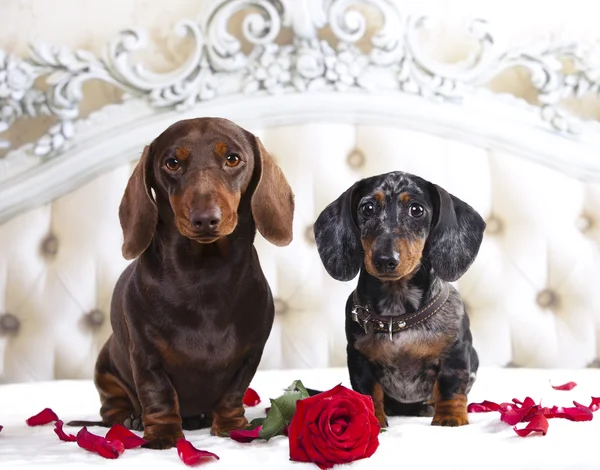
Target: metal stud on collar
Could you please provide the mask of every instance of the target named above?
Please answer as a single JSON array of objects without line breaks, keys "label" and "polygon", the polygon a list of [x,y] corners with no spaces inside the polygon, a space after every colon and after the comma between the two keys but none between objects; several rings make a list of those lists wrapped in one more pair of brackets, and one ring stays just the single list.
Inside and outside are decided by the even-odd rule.
[{"label": "metal stud on collar", "polygon": [[364,319],[363,326],[362,324],[365,334],[368,334],[368,328],[367,330],[368,323],[371,317],[371,315],[369,315]]}]

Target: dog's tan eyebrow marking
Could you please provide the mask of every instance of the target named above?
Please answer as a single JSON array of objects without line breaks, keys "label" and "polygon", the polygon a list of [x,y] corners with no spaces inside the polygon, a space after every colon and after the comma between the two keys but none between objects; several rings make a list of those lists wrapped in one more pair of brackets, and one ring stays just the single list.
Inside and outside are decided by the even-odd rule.
[{"label": "dog's tan eyebrow marking", "polygon": [[223,142],[217,142],[215,145],[215,153],[218,155],[216,156],[223,157],[227,152],[227,145]]},{"label": "dog's tan eyebrow marking", "polygon": [[190,153],[190,149],[186,147],[178,147],[175,152],[176,157],[180,160],[185,160],[189,157]]},{"label": "dog's tan eyebrow marking", "polygon": [[377,191],[374,193],[374,197],[379,203],[383,203],[385,199],[385,193],[382,191]]},{"label": "dog's tan eyebrow marking", "polygon": [[408,192],[404,192],[399,195],[399,200],[404,203],[408,202],[411,198],[410,194]]}]

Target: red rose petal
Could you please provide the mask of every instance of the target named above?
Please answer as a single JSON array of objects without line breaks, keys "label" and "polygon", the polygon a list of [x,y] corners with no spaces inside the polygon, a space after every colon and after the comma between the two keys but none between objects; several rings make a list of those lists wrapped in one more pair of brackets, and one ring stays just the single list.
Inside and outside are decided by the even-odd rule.
[{"label": "red rose petal", "polygon": [[553,389],[558,390],[565,391],[569,391],[578,385],[576,383],[571,381],[571,382],[566,383],[561,385],[556,385],[558,386],[551,385]]},{"label": "red rose petal", "polygon": [[219,458],[216,454],[206,451],[195,448],[190,442],[183,438],[180,438],[177,443],[177,451],[180,458],[184,463],[189,466],[193,466],[199,463],[203,460],[209,459],[213,458],[219,460]]},{"label": "red rose petal", "polygon": [[290,457],[291,461],[310,462],[310,460],[301,439],[303,436],[303,426],[306,420],[306,412],[307,408],[306,403],[307,398],[297,401],[296,411],[291,420],[288,430]]},{"label": "red rose petal", "polygon": [[120,424],[114,424],[111,428],[106,435],[105,439],[109,441],[119,441],[123,443],[125,449],[132,449],[140,446],[148,442],[132,432],[124,426]]},{"label": "red rose petal", "polygon": [[62,420],[58,420],[55,424],[54,432],[56,433],[58,437],[61,441],[70,442],[75,442],[78,438],[74,435],[65,433],[63,430],[63,424],[64,424]]},{"label": "red rose petal", "polygon": [[111,441],[101,436],[90,433],[85,426],[78,433],[76,442],[81,448],[97,454],[107,459],[116,459],[124,452],[125,448],[124,444],[120,440]]},{"label": "red rose petal", "polygon": [[250,407],[258,405],[261,401],[259,396],[256,391],[251,388],[247,388],[243,398],[243,404]]},{"label": "red rose petal", "polygon": [[49,408],[46,408],[39,413],[27,419],[26,422],[29,426],[36,426],[45,425],[59,420],[59,419],[55,412]]},{"label": "red rose petal", "polygon": [[500,405],[494,402],[485,400],[480,403],[472,403],[468,405],[467,411],[470,413],[480,413],[485,412],[500,411]]},{"label": "red rose petal", "polygon": [[514,407],[508,406],[503,410],[500,410],[501,416],[501,420],[506,423],[513,426],[520,422],[530,420],[539,412],[539,407],[530,397],[526,397],[521,406],[515,404]]},{"label": "red rose petal", "polygon": [[525,428],[519,429],[515,426],[513,429],[520,437],[524,437],[528,435],[533,432],[539,432],[545,436],[547,432],[549,424],[547,418],[542,414],[536,414],[527,425]]},{"label": "red rose petal", "polygon": [[259,433],[263,426],[259,426],[254,429],[250,430],[234,430],[229,432],[229,437],[234,440],[238,442],[245,443],[251,442],[256,439],[260,438]]},{"label": "red rose petal", "polygon": [[600,408],[600,397],[592,397],[592,401],[588,408],[593,412],[598,411]]},{"label": "red rose petal", "polygon": [[559,407],[553,406],[551,409],[545,408],[543,413],[546,418],[561,418],[566,419],[577,422],[588,421],[592,420],[593,416],[592,412],[589,408],[576,403],[576,407]]}]

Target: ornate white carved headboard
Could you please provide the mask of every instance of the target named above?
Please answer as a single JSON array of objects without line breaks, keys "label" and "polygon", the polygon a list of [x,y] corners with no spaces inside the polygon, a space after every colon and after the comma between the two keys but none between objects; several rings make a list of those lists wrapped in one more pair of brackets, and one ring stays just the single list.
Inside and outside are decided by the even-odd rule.
[{"label": "ornate white carved headboard", "polygon": [[[578,44],[541,44],[509,49],[498,48],[485,21],[471,21],[467,30],[478,43],[467,60],[453,64],[437,62],[423,47],[421,35],[427,18],[404,15],[390,0],[217,0],[209,2],[200,22],[183,20],[174,31],[188,36],[193,46],[186,63],[168,73],[152,73],[133,58],[145,45],[141,31],[127,30],[107,46],[104,57],[45,44],[33,44],[28,58],[0,52],[0,131],[13,129],[37,115],[52,118],[40,139],[14,150],[5,139],[6,154],[0,158],[0,382],[91,377],[96,354],[109,333],[108,310],[113,285],[126,263],[121,256],[122,237],[116,211],[130,172],[144,145],[176,120],[198,116],[226,116],[259,135],[284,170],[296,194],[295,241],[287,248],[276,248],[257,237],[262,264],[276,297],[277,317],[260,368],[319,367],[345,365],[343,305],[355,283],[339,283],[327,277],[314,246],[311,225],[321,210],[357,179],[390,170],[406,170],[430,179],[473,205],[489,223],[480,255],[470,271],[457,283],[469,309],[475,344],[484,366],[597,367],[600,350],[600,130],[598,121],[582,119],[562,102],[600,91],[600,48]],[[99,79],[125,91],[124,100],[79,118],[85,82]],[[538,92],[535,104],[509,93],[496,93],[490,83],[505,71],[517,68],[530,72],[519,76]],[[372,23],[372,16],[383,18],[381,25]],[[231,25],[241,28],[242,41]]]}]

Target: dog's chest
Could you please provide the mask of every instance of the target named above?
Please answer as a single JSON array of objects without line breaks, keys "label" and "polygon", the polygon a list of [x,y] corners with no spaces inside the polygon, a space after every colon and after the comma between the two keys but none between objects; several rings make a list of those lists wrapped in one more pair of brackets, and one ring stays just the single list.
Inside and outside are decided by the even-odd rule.
[{"label": "dog's chest", "polygon": [[183,366],[189,370],[204,371],[218,370],[230,366],[246,353],[243,346],[238,342],[235,327],[231,325],[221,330],[213,330],[209,334],[202,330],[179,328],[175,331],[169,341],[160,341],[158,345],[159,353],[162,357],[163,363],[170,367],[178,368]]},{"label": "dog's chest", "polygon": [[411,329],[394,334],[392,341],[387,334],[373,333],[364,336],[356,341],[355,346],[360,352],[368,358],[377,379],[386,394],[401,402],[410,403],[422,402],[431,399],[436,378],[439,371],[440,358],[451,344],[451,338],[438,332],[433,333],[423,328],[421,329]]}]

